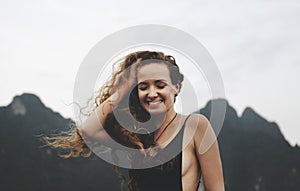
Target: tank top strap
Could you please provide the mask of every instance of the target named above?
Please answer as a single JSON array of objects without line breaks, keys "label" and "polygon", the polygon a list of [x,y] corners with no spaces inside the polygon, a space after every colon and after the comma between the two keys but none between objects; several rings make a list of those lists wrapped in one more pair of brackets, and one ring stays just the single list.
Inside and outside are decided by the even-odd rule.
[{"label": "tank top strap", "polygon": [[184,129],[186,125],[186,123],[188,119],[191,115],[190,113],[185,119],[183,125],[181,129]]},{"label": "tank top strap", "polygon": [[174,145],[174,143],[176,143],[175,146],[176,144],[178,148],[179,144],[181,149],[183,137],[184,131],[186,124],[187,121],[191,115],[190,113],[184,120],[183,124],[182,124],[181,128],[175,137],[169,144],[167,147],[170,145]]}]

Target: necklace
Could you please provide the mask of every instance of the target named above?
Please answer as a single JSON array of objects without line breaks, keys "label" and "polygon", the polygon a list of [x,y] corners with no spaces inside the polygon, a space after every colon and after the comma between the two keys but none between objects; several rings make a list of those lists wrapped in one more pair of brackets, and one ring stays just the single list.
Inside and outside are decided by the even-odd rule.
[{"label": "necklace", "polygon": [[164,128],[163,130],[158,137],[154,140],[152,145],[156,145],[156,143],[165,131],[170,124],[174,121],[177,115],[177,112],[174,116]]}]

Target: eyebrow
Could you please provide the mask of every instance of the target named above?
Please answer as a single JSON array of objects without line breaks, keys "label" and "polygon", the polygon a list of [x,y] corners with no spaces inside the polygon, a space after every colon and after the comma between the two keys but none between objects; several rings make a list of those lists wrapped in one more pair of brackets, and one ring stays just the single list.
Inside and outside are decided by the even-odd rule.
[{"label": "eyebrow", "polygon": [[[166,83],[166,80],[164,79],[158,79],[160,80],[155,80],[154,83],[157,83],[162,82]],[[139,83],[138,82],[138,86],[140,84],[146,84],[148,83],[144,81]]]}]

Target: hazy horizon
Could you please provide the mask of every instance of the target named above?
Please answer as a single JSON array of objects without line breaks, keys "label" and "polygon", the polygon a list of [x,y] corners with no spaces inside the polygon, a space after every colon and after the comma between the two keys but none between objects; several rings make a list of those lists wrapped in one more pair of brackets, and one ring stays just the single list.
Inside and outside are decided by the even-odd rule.
[{"label": "hazy horizon", "polygon": [[[61,117],[67,118],[65,119],[69,118],[73,120],[74,120],[74,116],[64,116],[61,112],[53,110],[52,108],[44,103],[43,98],[39,96],[36,94],[28,92],[24,92],[24,93],[16,95],[13,97],[17,96],[21,96],[23,94],[32,94],[39,97],[41,100],[43,104],[45,104],[45,106],[51,109],[54,111],[52,112],[57,112],[63,116]],[[280,130],[282,132],[280,133],[284,133],[282,131],[282,127],[279,126],[280,125],[275,122],[277,121],[271,121],[267,120],[264,116],[259,113],[253,108],[251,106],[247,106],[242,112],[241,114],[237,113],[238,117],[240,118],[242,114],[245,110],[246,108],[250,108],[254,110],[257,114],[265,119],[269,122],[274,122],[278,125]],[[288,137],[283,134],[283,135],[286,140],[287,141],[292,145],[290,146],[295,146],[297,144],[299,146],[298,142],[293,145],[290,140],[289,137]],[[219,99],[224,99],[227,101],[228,101],[229,106],[233,107],[234,110],[237,111],[236,108],[235,109],[228,100],[226,100],[226,98],[221,98]],[[199,111],[199,110],[204,108],[206,106],[204,106],[202,107],[195,111]],[[6,107],[7,105],[2,106],[1,104],[0,107]],[[205,105],[208,103],[207,101]],[[13,100],[14,99],[10,100],[13,101]],[[9,105],[11,103],[10,101]],[[210,101],[209,99],[208,101]]]}]

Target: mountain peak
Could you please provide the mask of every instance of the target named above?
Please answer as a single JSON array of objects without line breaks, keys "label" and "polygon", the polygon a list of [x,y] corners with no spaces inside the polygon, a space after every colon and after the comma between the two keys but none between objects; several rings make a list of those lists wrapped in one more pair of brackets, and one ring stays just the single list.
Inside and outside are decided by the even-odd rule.
[{"label": "mountain peak", "polygon": [[45,106],[40,99],[40,98],[33,94],[29,93],[23,93],[23,94],[15,96],[13,99],[13,100],[8,106],[9,110],[10,108],[12,112],[14,115],[24,115],[30,110],[28,109],[32,109],[32,107],[38,108],[42,107],[43,109]]},{"label": "mountain peak", "polygon": [[228,100],[227,100],[223,98],[215,98],[217,99],[212,99],[208,101],[206,105],[211,105],[212,102],[222,104],[226,104],[227,107],[229,105]]},{"label": "mountain peak", "polygon": [[243,119],[247,121],[262,121],[267,122],[267,120],[261,116],[250,107],[246,107],[241,116],[241,119]]},{"label": "mountain peak", "polygon": [[23,104],[21,99],[18,97],[16,97],[12,100],[14,101],[10,104],[10,107],[12,111],[13,114],[16,115],[25,115],[27,110],[25,105]]},{"label": "mountain peak", "polygon": [[242,115],[242,116],[247,115],[245,116],[250,115],[259,115],[250,107],[246,107],[243,112]]},{"label": "mountain peak", "polygon": [[238,116],[236,110],[229,104],[228,100],[221,98],[217,98],[219,99],[214,99],[209,101],[206,106],[207,108],[207,106],[211,106],[212,101],[217,107],[221,108],[225,107],[226,109],[226,116],[232,118],[237,118]]},{"label": "mountain peak", "polygon": [[44,105],[39,97],[33,94],[29,93],[24,93],[21,95],[15,96],[13,99],[12,103],[13,103],[18,100],[19,100],[26,105],[28,104],[32,105],[32,104],[36,105],[40,105],[44,106]]}]

